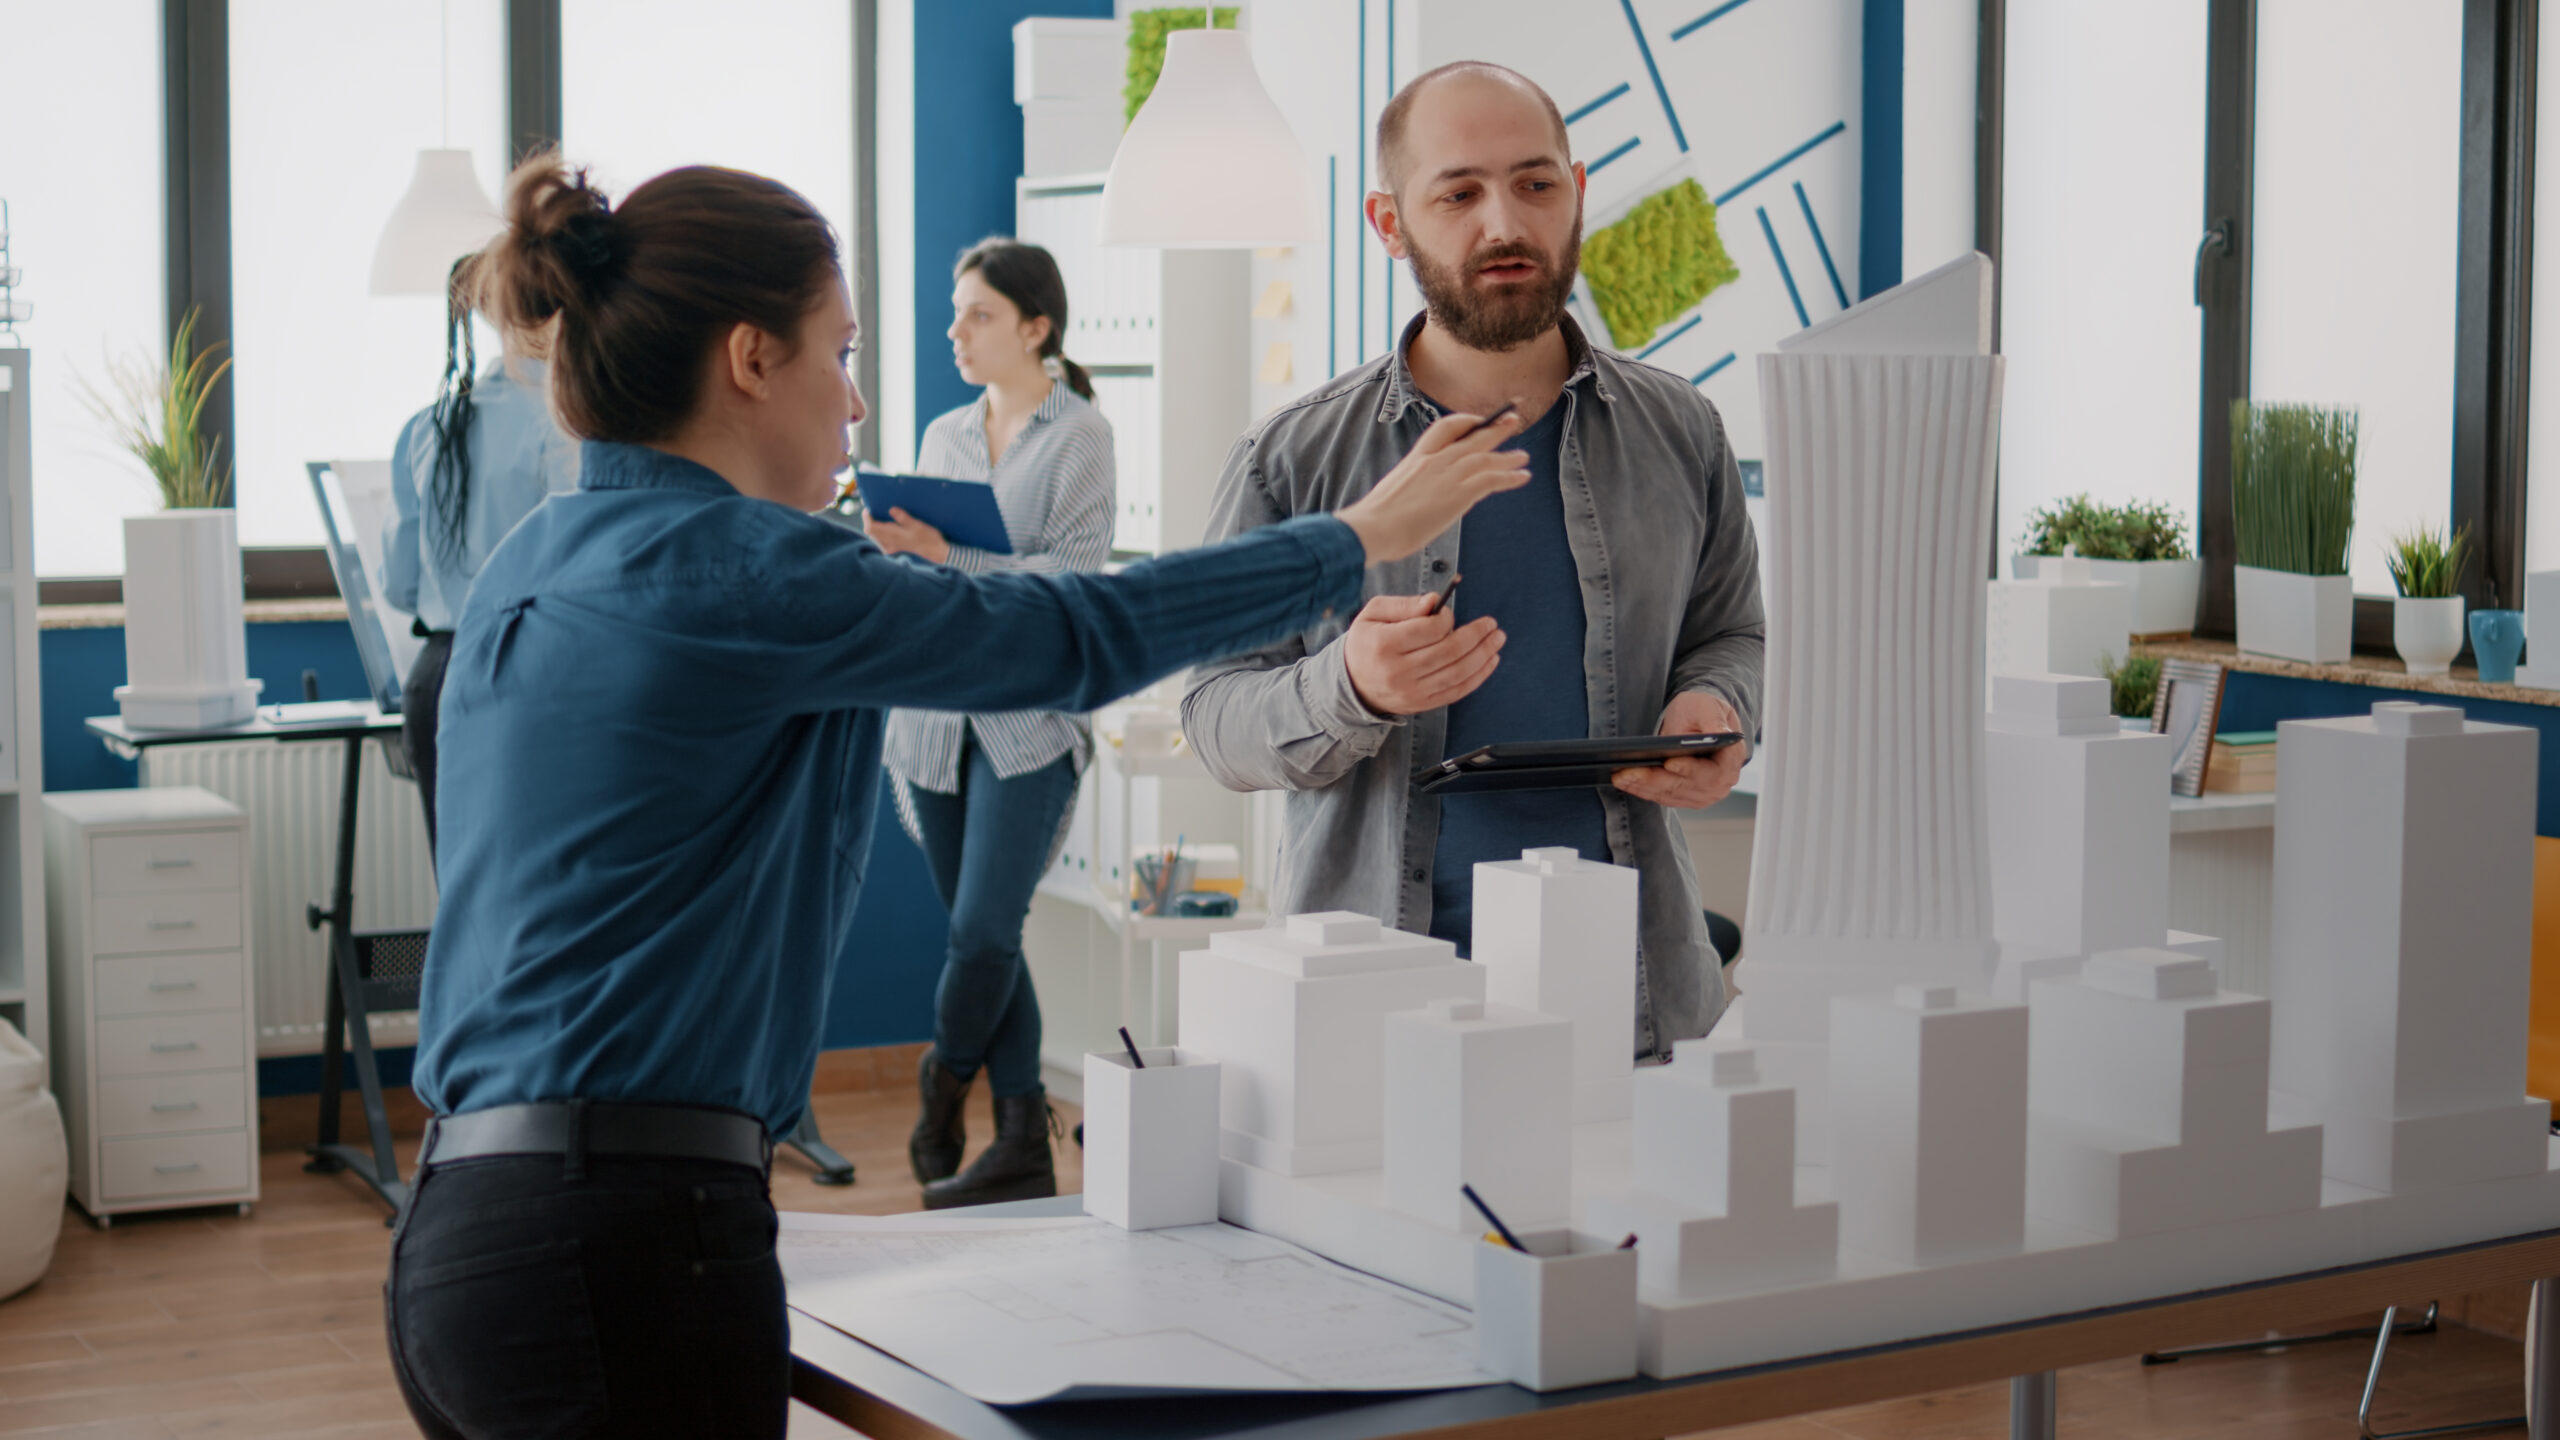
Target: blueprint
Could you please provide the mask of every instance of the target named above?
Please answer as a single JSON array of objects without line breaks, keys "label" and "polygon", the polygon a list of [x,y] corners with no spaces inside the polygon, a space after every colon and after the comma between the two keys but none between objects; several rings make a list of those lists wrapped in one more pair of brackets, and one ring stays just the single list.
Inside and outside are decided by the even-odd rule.
[{"label": "blueprint", "polygon": [[1015,1405],[1055,1399],[1172,1392],[1421,1390],[1496,1383],[1474,1367],[1474,1330],[1467,1312],[1333,1263],[1299,1247],[1223,1224],[1129,1233],[1095,1218],[956,1220],[930,1216],[872,1217],[785,1213],[778,1246],[790,1305],[988,1404]]}]

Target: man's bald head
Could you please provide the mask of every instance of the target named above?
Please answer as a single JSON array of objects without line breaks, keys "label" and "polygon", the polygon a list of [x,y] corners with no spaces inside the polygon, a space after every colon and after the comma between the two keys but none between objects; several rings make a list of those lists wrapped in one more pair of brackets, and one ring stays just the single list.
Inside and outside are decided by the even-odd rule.
[{"label": "man's bald head", "polygon": [[1555,135],[1559,162],[1570,164],[1570,148],[1566,122],[1551,97],[1532,80],[1507,67],[1483,61],[1460,61],[1446,64],[1413,79],[1395,93],[1379,115],[1377,130],[1377,161],[1382,182],[1389,195],[1400,195],[1410,165],[1404,137],[1414,107],[1427,92],[1447,84],[1491,84],[1515,89],[1523,100],[1542,107]]}]

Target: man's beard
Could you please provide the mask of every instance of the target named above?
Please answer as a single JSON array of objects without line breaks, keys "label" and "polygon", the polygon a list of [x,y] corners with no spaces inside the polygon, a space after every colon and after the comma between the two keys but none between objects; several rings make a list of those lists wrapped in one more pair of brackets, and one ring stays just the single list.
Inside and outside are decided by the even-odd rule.
[{"label": "man's beard", "polygon": [[[1454,267],[1438,263],[1407,237],[1412,269],[1433,322],[1463,345],[1480,351],[1508,352],[1540,337],[1560,321],[1578,269],[1582,225],[1578,215],[1560,263],[1528,242],[1508,242],[1482,248]],[[1473,277],[1491,264],[1523,259],[1539,267],[1540,273],[1531,279],[1480,289],[1472,283]]]}]

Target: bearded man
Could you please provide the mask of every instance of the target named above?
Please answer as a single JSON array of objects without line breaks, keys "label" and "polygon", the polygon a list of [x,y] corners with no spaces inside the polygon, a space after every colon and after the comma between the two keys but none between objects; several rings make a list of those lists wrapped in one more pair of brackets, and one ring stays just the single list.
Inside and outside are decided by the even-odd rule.
[{"label": "bearded man", "polygon": [[1366,214],[1391,255],[1408,260],[1427,304],[1393,352],[1278,410],[1236,444],[1224,471],[1208,539],[1342,506],[1361,496],[1444,411],[1487,416],[1515,404],[1533,477],[1525,488],[1489,500],[1415,558],[1371,568],[1364,608],[1294,640],[1194,671],[1184,707],[1186,734],[1213,774],[1233,789],[1289,792],[1274,913],[1354,910],[1470,948],[1473,865],[1553,846],[1639,871],[1640,941],[1633,1055],[1655,1057],[1712,1026],[1727,999],[1674,809],[1710,806],[1730,792],[1749,745],[1617,774],[1610,788],[1431,797],[1411,790],[1413,772],[1486,743],[1656,733],[1756,732],[1764,648],[1756,549],[1735,461],[1716,409],[1683,379],[1593,346],[1564,310],[1578,264],[1585,178],[1554,102],[1527,78],[1495,65],[1461,61],[1414,79],[1381,111],[1376,139],[1382,190],[1367,197]]}]

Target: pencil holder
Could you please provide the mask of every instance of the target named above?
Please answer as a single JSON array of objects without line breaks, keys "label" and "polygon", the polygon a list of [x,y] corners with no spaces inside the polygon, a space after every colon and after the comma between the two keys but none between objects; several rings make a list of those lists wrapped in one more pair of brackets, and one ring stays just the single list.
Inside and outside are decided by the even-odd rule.
[{"label": "pencil holder", "polygon": [[1126,1229],[1139,1230],[1212,1223],[1218,1219],[1220,1066],[1195,1054],[1168,1048],[1140,1050],[1146,1067],[1135,1068],[1126,1053],[1088,1052],[1084,1064],[1084,1211]]},{"label": "pencil holder", "polygon": [[1548,1391],[1632,1378],[1638,1369],[1637,1253],[1601,1236],[1557,1228],[1519,1231],[1523,1251],[1490,1241],[1475,1248],[1475,1313],[1478,1368],[1535,1391]]}]

